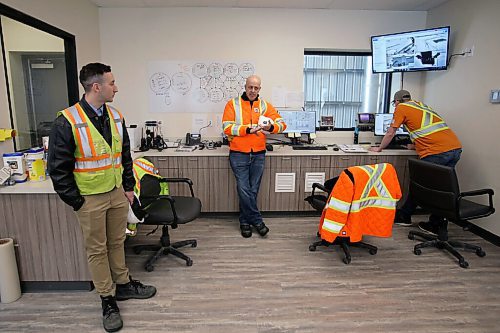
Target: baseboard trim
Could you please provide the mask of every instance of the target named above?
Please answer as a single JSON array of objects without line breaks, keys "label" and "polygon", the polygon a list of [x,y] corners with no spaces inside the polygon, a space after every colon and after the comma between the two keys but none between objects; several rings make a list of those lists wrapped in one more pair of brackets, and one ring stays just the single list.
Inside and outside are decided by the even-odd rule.
[{"label": "baseboard trim", "polygon": [[93,289],[93,285],[91,281],[21,281],[21,289],[23,293],[40,293],[44,292],[65,291],[90,291]]}]

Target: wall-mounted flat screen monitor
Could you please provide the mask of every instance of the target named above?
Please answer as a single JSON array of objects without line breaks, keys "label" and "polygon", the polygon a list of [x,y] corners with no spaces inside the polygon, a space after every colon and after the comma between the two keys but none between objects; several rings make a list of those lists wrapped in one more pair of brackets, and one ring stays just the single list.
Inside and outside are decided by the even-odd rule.
[{"label": "wall-mounted flat screen monitor", "polygon": [[[385,135],[392,122],[393,116],[393,114],[381,113],[377,113],[379,114],[375,114],[375,119],[374,134],[377,135],[381,136]],[[396,135],[409,135],[408,131],[402,126],[401,126],[396,130]]]},{"label": "wall-mounted flat screen monitor", "polygon": [[447,69],[449,46],[450,26],[422,30],[375,36],[371,36],[372,64],[372,69],[373,73],[388,73],[393,72],[416,71],[443,70]]},{"label": "wall-mounted flat screen monitor", "polygon": [[286,130],[282,133],[301,133],[305,134],[310,133],[315,133],[316,129],[316,111],[278,111],[283,118],[287,126]]}]

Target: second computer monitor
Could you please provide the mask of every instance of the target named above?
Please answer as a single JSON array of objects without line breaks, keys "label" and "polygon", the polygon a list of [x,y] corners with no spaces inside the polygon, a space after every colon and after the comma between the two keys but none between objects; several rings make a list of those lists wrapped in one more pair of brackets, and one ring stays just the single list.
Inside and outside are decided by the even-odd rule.
[{"label": "second computer monitor", "polygon": [[[393,114],[382,113],[378,113],[376,114],[375,115],[375,119],[374,134],[382,136],[386,134],[387,130],[391,125],[393,117]],[[401,126],[397,129],[396,134],[399,135],[409,135],[408,131],[402,126]]]},{"label": "second computer monitor", "polygon": [[316,111],[278,111],[283,118],[287,126],[286,130],[282,133],[303,133],[301,134],[315,133],[316,129]]}]

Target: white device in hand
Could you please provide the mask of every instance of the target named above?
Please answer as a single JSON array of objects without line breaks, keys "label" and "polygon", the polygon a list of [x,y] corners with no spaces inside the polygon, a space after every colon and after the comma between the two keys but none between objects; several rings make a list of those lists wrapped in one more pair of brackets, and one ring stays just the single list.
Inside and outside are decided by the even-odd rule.
[{"label": "white device in hand", "polygon": [[271,125],[275,123],[274,122],[271,118],[261,115],[260,114],[258,121],[258,125],[261,127],[266,127]]}]

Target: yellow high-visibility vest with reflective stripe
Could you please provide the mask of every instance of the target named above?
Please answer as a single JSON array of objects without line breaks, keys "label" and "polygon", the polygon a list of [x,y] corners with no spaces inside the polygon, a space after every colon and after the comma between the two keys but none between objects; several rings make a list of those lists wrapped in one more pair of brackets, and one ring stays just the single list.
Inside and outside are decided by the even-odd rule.
[{"label": "yellow high-visibility vest with reflective stripe", "polygon": [[109,145],[92,123],[79,103],[76,104],[62,111],[58,112],[58,115],[63,115],[71,125],[76,145],[76,149],[74,155],[76,160],[73,174],[77,185],[81,194],[86,195],[105,193],[121,186],[123,169],[121,161],[121,157],[123,138],[123,117],[119,111],[105,104],[105,110],[102,112],[108,112],[111,125],[112,143],[111,148]]},{"label": "yellow high-visibility vest with reflective stripe", "polygon": [[[163,178],[159,174],[159,172],[152,162],[144,158],[139,158],[134,160],[133,167],[133,171],[136,182],[134,189],[135,193],[136,193],[137,197],[140,197],[141,184],[141,180],[143,176],[147,174],[160,178]],[[160,195],[169,195],[168,184],[164,183],[160,183],[161,189]]]}]

